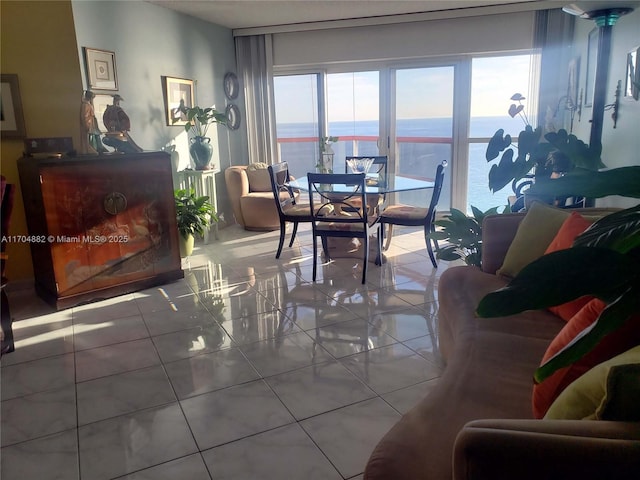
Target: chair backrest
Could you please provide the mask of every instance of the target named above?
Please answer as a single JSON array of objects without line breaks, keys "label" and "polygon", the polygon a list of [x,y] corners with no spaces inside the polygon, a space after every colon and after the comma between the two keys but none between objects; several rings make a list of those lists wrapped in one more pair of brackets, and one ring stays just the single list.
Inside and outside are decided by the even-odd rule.
[{"label": "chair backrest", "polygon": [[388,156],[346,156],[345,159],[345,173],[349,173],[348,161],[354,159],[373,159],[372,165],[369,171],[369,174],[377,174],[380,180],[386,183],[387,179]]},{"label": "chair backrest", "polygon": [[444,160],[437,166],[434,182],[434,186],[430,203],[429,207],[428,220],[432,222],[434,221],[436,212],[437,205],[440,197],[444,181],[444,177],[445,169],[448,165],[448,161]]},{"label": "chair backrest", "polygon": [[296,201],[293,191],[289,186],[290,176],[287,162],[283,162],[268,166],[268,170],[275,202],[280,216],[284,215],[284,211],[288,205],[294,205]]},{"label": "chair backrest", "polygon": [[360,223],[367,226],[369,219],[367,208],[365,181],[366,177],[365,173],[357,174],[334,174],[308,173],[309,197],[314,227],[329,223],[343,223],[347,224]]}]

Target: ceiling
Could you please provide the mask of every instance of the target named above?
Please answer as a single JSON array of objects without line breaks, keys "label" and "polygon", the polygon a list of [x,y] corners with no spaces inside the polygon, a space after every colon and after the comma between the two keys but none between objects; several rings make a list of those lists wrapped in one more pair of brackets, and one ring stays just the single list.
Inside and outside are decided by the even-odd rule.
[{"label": "ceiling", "polygon": [[520,3],[534,3],[538,0],[488,0],[482,1],[464,0],[260,0],[147,0],[148,2],[161,6],[232,29],[238,29],[258,27],[267,27],[336,20],[344,20],[418,13]]}]

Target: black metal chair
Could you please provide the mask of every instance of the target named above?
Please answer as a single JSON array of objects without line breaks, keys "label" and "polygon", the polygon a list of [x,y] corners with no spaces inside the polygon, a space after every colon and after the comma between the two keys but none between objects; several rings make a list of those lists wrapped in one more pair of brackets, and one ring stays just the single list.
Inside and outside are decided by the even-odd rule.
[{"label": "black metal chair", "polygon": [[387,178],[388,160],[388,156],[346,156],[345,159],[345,173],[350,173],[348,165],[349,160],[358,159],[374,159],[368,174],[377,174],[380,181],[386,182]]},{"label": "black metal chair", "polygon": [[310,204],[301,204],[297,202],[296,195],[289,185],[290,180],[290,176],[287,162],[282,162],[268,167],[272,190],[278,213],[280,222],[280,235],[278,248],[276,254],[276,260],[280,257],[285,239],[287,222],[293,223],[293,231],[288,247],[292,247],[297,231],[299,223],[304,222],[311,223],[312,219]]},{"label": "black metal chair", "polygon": [[331,237],[354,238],[362,239],[364,252],[362,283],[366,283],[366,275],[369,258],[369,238],[372,233],[376,233],[378,254],[376,261],[380,261],[381,255],[381,241],[380,226],[377,215],[371,213],[365,189],[366,174],[330,174],[308,173],[309,196],[312,214],[313,248],[313,281],[316,281],[317,263],[317,237],[321,238],[323,249],[326,259],[330,260],[327,238]]},{"label": "black metal chair", "polygon": [[[387,175],[388,167],[388,156],[347,156],[345,159],[345,173],[350,173],[348,164],[350,160],[355,160],[374,159],[367,175],[367,181],[375,181],[382,185],[386,185],[388,179]],[[383,209],[387,197],[383,194],[377,194],[377,205],[378,211]],[[373,203],[370,199],[369,204]]]},{"label": "black metal chair", "polygon": [[[426,236],[435,230],[434,224],[437,206],[440,196],[443,184],[445,167],[447,167],[447,161],[443,161],[437,168],[430,203],[428,208],[419,207],[404,205],[395,205],[388,207],[381,213],[380,218],[382,236],[384,237],[384,231],[385,225],[389,225],[389,230],[387,240],[383,250],[387,250],[390,244],[393,230],[393,225],[408,226],[423,226],[428,254],[435,269],[437,265],[430,239]],[[431,239],[436,250],[439,248],[436,240]]]}]

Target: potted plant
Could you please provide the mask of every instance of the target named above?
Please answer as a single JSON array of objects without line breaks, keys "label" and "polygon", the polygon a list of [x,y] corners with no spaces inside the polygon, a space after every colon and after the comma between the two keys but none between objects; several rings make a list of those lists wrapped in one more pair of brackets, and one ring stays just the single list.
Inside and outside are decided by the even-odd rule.
[{"label": "potted plant", "polygon": [[210,138],[206,136],[208,130],[211,125],[215,123],[227,124],[228,120],[226,114],[217,111],[215,107],[203,108],[195,105],[194,107],[184,108],[183,112],[186,117],[185,131],[191,135],[189,151],[197,170],[208,170],[212,169],[211,160],[213,152],[213,147],[210,142]]},{"label": "potted plant", "polygon": [[209,197],[205,196],[197,197],[194,190],[187,190],[179,189],[174,191],[174,195],[178,230],[179,230],[180,250],[181,257],[186,257],[191,255],[194,246],[195,234],[203,236],[205,231],[213,222],[217,222],[218,218],[213,206],[209,201]]},{"label": "potted plant", "polygon": [[526,128],[518,135],[517,154],[510,135],[505,135],[503,129],[498,129],[487,145],[486,156],[487,162],[491,162],[500,156],[498,163],[492,165],[489,174],[489,187],[494,192],[499,191],[511,182],[515,189],[515,182],[533,173],[535,182],[540,178],[550,178],[553,167],[549,161],[549,154],[559,152],[563,157],[567,158],[570,164],[568,170],[573,171],[594,171],[605,167],[600,158],[601,146],[591,147],[561,128],[558,132],[549,132],[543,136],[541,127],[533,128],[524,112],[524,106],[522,102],[526,98],[517,92],[510,99],[516,102],[509,107],[509,115],[513,118],[518,115],[523,121]]},{"label": "potted plant", "polygon": [[478,208],[471,206],[473,217],[469,217],[459,210],[452,208],[449,215],[445,215],[443,219],[436,221],[434,224],[442,229],[428,234],[428,237],[435,240],[446,240],[449,244],[440,248],[436,253],[437,258],[447,261],[452,261],[461,259],[468,265],[481,267],[482,247],[482,223],[484,218],[488,215],[497,214],[500,207],[494,207],[482,213]]},{"label": "potted plant", "polygon": [[[571,301],[585,295],[593,295],[608,304],[595,322],[581,333],[574,341],[536,370],[534,377],[537,382],[541,382],[557,370],[573,363],[593,349],[604,336],[625,324],[633,314],[640,313],[640,204],[608,215],[596,222],[575,240],[573,247],[546,255],[526,266],[505,288],[489,294],[482,299],[477,308],[477,314],[481,317],[494,317],[515,314],[526,310],[541,309]],[[560,195],[579,195],[596,198],[612,195],[640,198],[640,166],[618,168],[601,172],[591,172],[540,182],[531,187],[536,193]]]},{"label": "potted plant", "polygon": [[332,147],[333,144],[339,141],[339,137],[333,136],[326,137],[322,137],[322,140],[320,144],[320,159],[317,164],[316,167],[318,173],[333,173],[333,161],[335,153]]}]

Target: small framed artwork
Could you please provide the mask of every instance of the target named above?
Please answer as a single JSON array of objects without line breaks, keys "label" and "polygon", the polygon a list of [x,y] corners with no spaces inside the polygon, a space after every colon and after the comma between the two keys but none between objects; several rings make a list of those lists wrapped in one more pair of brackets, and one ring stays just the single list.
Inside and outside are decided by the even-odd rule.
[{"label": "small framed artwork", "polygon": [[98,124],[100,131],[104,133],[108,131],[104,123],[103,118],[104,113],[107,107],[108,106],[113,104],[113,95],[96,94],[93,100],[94,111]]},{"label": "small framed artwork", "polygon": [[237,76],[232,72],[227,72],[224,77],[224,89],[226,97],[230,100],[232,100],[238,97],[239,89],[239,84]]},{"label": "small framed artwork", "polygon": [[240,110],[237,106],[233,104],[229,104],[226,108],[225,112],[227,119],[227,124],[228,128],[232,130],[236,130],[239,128],[241,120]]},{"label": "small framed artwork", "polygon": [[0,84],[1,82],[0,92],[1,96],[0,105],[0,138],[24,138],[26,134],[18,77],[16,74],[1,74]]},{"label": "small framed artwork", "polygon": [[625,91],[625,96],[636,100],[640,100],[640,70],[639,66],[640,54],[640,46],[627,53]]},{"label": "small framed artwork", "polygon": [[593,101],[596,71],[597,65],[597,56],[598,50],[599,32],[598,28],[595,28],[589,33],[588,40],[587,61],[585,79],[585,87],[584,106],[591,106]]},{"label": "small framed artwork", "polygon": [[85,58],[87,75],[88,89],[93,90],[107,90],[118,91],[118,86],[116,68],[115,53],[108,51],[95,49],[84,47]]},{"label": "small framed artwork", "polygon": [[163,77],[164,81],[164,93],[167,125],[172,126],[181,125],[185,125],[187,120],[186,114],[186,110],[195,106],[194,89],[194,81],[189,79],[176,78],[172,77]]}]

